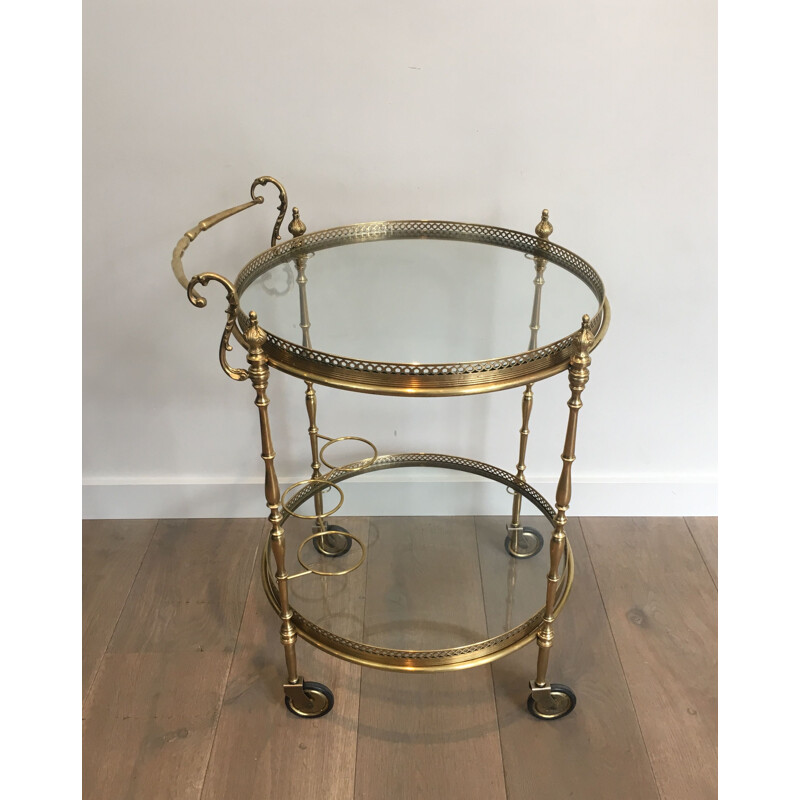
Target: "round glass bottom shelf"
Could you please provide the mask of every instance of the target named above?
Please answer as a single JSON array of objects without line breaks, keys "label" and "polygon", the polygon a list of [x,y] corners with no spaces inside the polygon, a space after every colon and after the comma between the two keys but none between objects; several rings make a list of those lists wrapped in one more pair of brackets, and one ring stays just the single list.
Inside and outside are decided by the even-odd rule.
[{"label": "round glass bottom shelf", "polygon": [[[329,653],[357,663],[390,670],[431,672],[464,668],[487,663],[530,642],[542,625],[549,564],[549,546],[530,558],[514,558],[506,549],[514,489],[522,496],[521,528],[536,530],[549,543],[555,511],[530,485],[516,482],[511,474],[480,462],[452,456],[417,453],[388,455],[333,471],[323,477],[343,490],[345,501],[335,516],[326,519],[364,542],[367,556],[362,566],[341,576],[305,575],[289,581],[289,596],[294,615],[292,619],[300,636]],[[288,511],[314,515],[315,494],[322,496],[324,508],[339,499],[326,496],[330,486],[307,484],[287,500],[284,521],[287,573],[293,575],[305,571],[297,559],[297,549],[315,530],[315,521],[293,516]],[[425,516],[348,516],[348,494],[358,506],[358,498],[378,488],[382,507],[418,507],[414,493],[429,493],[425,506],[436,510]],[[350,570],[362,555],[357,547],[333,559],[306,544],[302,550],[302,562],[319,573]],[[573,577],[572,554],[567,545],[560,571],[556,615],[567,598]],[[279,605],[273,560],[268,549],[262,564],[265,591],[274,607]],[[400,468],[419,470],[425,481],[382,480],[371,473]],[[491,515],[469,513],[477,507],[493,511]],[[387,491],[399,495],[387,502]]]}]

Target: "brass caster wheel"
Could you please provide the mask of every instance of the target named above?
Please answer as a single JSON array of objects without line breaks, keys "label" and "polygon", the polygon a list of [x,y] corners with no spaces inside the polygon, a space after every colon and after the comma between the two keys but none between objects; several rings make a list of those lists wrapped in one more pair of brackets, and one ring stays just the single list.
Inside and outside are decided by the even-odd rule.
[{"label": "brass caster wheel", "polygon": [[547,720],[559,719],[569,714],[574,708],[576,704],[576,696],[569,687],[555,683],[550,686],[550,694],[538,693],[535,699],[533,695],[528,696],[527,706],[530,713],[537,718]]},{"label": "brass caster wheel", "polygon": [[321,554],[328,557],[339,557],[344,555],[349,552],[352,546],[352,538],[349,536],[344,536],[336,535],[336,532],[350,534],[344,527],[333,524],[326,525],[326,534],[331,531],[330,535],[320,536],[313,539],[313,547]]},{"label": "brass caster wheel", "polygon": [[515,542],[515,537],[513,532],[509,532],[505,540],[505,549],[510,556],[521,559],[533,557],[540,552],[544,544],[544,539],[541,533],[534,529],[529,527],[521,527],[517,533]]},{"label": "brass caster wheel", "polygon": [[331,690],[323,684],[310,681],[303,681],[302,690],[309,702],[307,708],[297,708],[289,696],[285,695],[285,705],[290,712],[298,717],[311,718],[324,716],[332,710],[334,703],[334,696]]}]

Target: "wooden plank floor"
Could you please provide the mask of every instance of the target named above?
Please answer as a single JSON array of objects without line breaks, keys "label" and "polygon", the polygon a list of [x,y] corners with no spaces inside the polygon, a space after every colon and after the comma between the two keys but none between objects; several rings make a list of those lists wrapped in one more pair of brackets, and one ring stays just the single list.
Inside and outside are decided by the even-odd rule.
[{"label": "wooden plank floor", "polygon": [[[548,678],[572,686],[579,700],[572,715],[550,723],[533,719],[525,709],[528,682],[535,672],[535,643],[485,667],[430,675],[395,673],[357,667],[298,641],[298,662],[305,679],[324,682],[336,692],[334,710],[318,720],[303,720],[288,714],[283,704],[284,660],[277,617],[261,589],[259,553],[267,534],[264,520],[91,521],[84,529],[84,798],[186,798],[214,800],[280,797],[326,798],[571,798],[651,800],[716,799],[716,518],[583,518],[567,525],[577,566],[574,590],[557,622]],[[379,517],[338,519],[369,546],[365,565],[344,578],[304,578],[291,582],[298,611],[341,635],[393,647],[443,647],[492,636],[541,604],[544,559],[510,562],[503,547],[505,519],[486,517],[416,519]],[[293,519],[287,526],[287,541],[304,535]]]},{"label": "wooden plank floor", "polygon": [[670,518],[598,518],[582,520],[590,555],[602,592],[603,600],[662,798],[716,797],[717,791],[717,590],[710,572],[687,526],[676,525]]}]

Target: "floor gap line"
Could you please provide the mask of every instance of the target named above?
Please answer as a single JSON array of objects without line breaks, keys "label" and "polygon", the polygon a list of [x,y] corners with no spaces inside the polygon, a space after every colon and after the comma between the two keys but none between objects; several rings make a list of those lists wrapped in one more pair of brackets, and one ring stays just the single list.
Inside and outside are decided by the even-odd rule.
[{"label": "floor gap line", "polygon": [[701,549],[693,531],[686,518],[687,517],[681,517],[688,530],[703,563],[707,570],[716,590],[718,591],[718,586],[710,567]]}]

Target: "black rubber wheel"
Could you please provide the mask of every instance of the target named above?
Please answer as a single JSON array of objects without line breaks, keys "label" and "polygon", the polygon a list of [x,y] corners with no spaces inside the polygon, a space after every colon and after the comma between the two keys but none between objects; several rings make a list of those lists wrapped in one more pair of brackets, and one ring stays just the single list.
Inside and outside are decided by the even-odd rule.
[{"label": "black rubber wheel", "polygon": [[505,540],[505,549],[510,556],[515,558],[522,559],[533,557],[542,550],[544,543],[544,539],[541,533],[534,529],[529,527],[522,527],[517,542],[523,546],[517,551],[513,551],[513,535],[510,531]]},{"label": "black rubber wheel", "polygon": [[537,703],[533,695],[529,695],[527,703],[529,712],[538,719],[551,720],[559,719],[568,715],[576,706],[576,697],[573,691],[567,686],[555,683],[551,685],[551,690],[548,704]]},{"label": "black rubber wheel", "polygon": [[[334,536],[332,537],[317,537],[312,540],[313,547],[322,555],[333,558],[340,557],[349,552],[352,546],[353,539],[348,536]],[[349,534],[349,531],[342,527],[334,524],[330,524],[326,526],[326,532],[337,533],[344,533]],[[326,539],[330,540],[330,548],[326,547],[324,543]]]},{"label": "black rubber wheel", "polygon": [[285,704],[288,710],[294,715],[303,718],[315,718],[323,716],[329,713],[332,709],[334,705],[334,696],[331,690],[323,684],[310,681],[303,681],[303,691],[314,700],[314,707],[308,711],[298,710],[292,703],[290,697],[285,695]]}]

